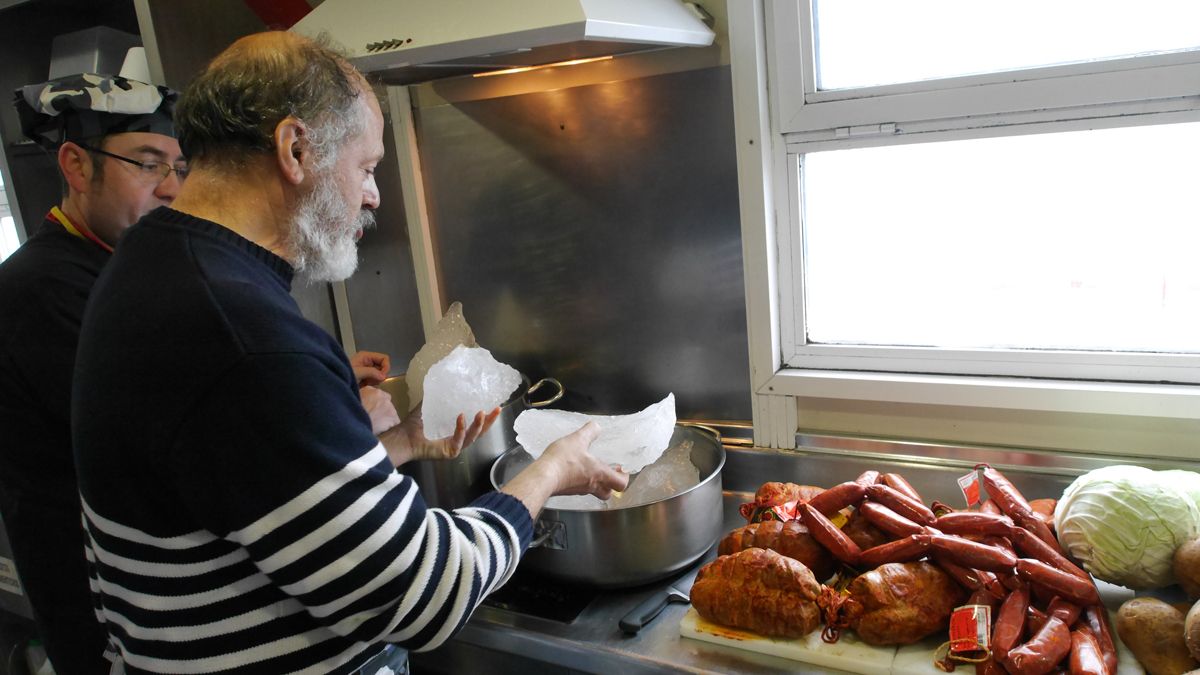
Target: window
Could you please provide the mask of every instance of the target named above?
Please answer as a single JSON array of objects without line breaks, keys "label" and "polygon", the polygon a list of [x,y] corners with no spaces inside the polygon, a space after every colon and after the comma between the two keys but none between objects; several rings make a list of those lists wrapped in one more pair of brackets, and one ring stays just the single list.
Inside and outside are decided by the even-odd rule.
[{"label": "window", "polygon": [[[744,223],[763,222],[761,261],[746,253],[753,278],[748,287],[756,393],[762,396],[803,396],[1199,419],[1200,363],[1200,267],[1188,261],[1200,248],[1200,212],[1193,199],[1200,178],[1200,58],[1200,4],[1156,0],[1139,4],[1104,0],[1043,2],[763,0],[729,10],[739,137],[763,141],[738,148]],[[746,186],[758,186],[762,203],[746,202]]]},{"label": "window", "polygon": [[14,217],[12,217],[9,204],[5,190],[3,176],[0,174],[0,263],[16,250],[20,245]]},{"label": "window", "polygon": [[[1151,72],[1163,77],[1164,64],[1196,66],[1200,40],[1175,24],[1200,19],[1200,5],[1165,1],[1137,7],[1115,2],[967,3],[934,0],[912,3],[853,3],[814,0],[796,4],[800,44],[811,35],[813,59],[785,65],[779,77],[811,83],[791,120],[798,132],[786,137],[792,196],[791,285],[784,288],[785,364],[800,368],[1200,383],[1200,269],[1187,260],[1200,242],[1200,219],[1190,195],[1200,179],[1192,154],[1200,151],[1200,124],[1195,101],[1147,98],[1136,105],[1166,104],[1168,110],[1129,116],[1130,95]],[[1023,100],[1019,111],[997,93],[1001,89]],[[1110,75],[1110,91],[1100,90],[1089,78]],[[1054,81],[1055,97],[1028,87]],[[1177,82],[1179,90],[1200,91],[1198,80]],[[998,89],[986,96],[977,91],[986,85]]]}]

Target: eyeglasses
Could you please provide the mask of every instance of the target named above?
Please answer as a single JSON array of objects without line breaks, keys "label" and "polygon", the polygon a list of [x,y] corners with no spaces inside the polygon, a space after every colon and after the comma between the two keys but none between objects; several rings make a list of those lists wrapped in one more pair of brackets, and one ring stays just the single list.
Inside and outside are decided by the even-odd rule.
[{"label": "eyeglasses", "polygon": [[93,152],[131,164],[139,168],[139,174],[146,182],[161,183],[174,171],[180,183],[185,180],[189,172],[189,168],[185,166],[181,167],[176,167],[164,162],[153,161],[143,162],[109,152],[84,144],[79,144],[83,149]]}]

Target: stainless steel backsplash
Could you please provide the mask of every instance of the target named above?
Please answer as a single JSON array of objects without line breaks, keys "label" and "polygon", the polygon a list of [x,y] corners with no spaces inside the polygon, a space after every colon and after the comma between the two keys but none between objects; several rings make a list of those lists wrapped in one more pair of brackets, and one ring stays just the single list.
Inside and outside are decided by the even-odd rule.
[{"label": "stainless steel backsplash", "polygon": [[[534,379],[548,375],[561,379],[569,392],[561,407],[589,412],[630,413],[675,391],[680,418],[749,419],[751,406],[729,68],[719,67],[565,89],[421,108],[417,112],[417,133],[445,302],[460,301],[481,345]],[[358,348],[390,348],[401,370],[421,342],[419,330],[399,345],[395,325],[383,330],[384,321],[419,321],[412,286],[379,280],[400,270],[412,276],[398,188],[390,182],[381,186],[384,202],[398,206],[363,243],[363,265],[348,285]]]}]

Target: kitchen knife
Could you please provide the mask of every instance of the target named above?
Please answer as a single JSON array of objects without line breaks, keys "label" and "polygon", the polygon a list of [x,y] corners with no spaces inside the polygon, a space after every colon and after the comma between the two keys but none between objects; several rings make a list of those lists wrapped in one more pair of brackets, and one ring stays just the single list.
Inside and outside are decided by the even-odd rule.
[{"label": "kitchen knife", "polygon": [[637,633],[659,615],[666,606],[671,603],[690,603],[690,595],[679,588],[690,588],[698,571],[699,565],[697,567],[674,583],[660,590],[656,591],[625,615],[618,623],[619,627],[626,634],[633,635]]}]

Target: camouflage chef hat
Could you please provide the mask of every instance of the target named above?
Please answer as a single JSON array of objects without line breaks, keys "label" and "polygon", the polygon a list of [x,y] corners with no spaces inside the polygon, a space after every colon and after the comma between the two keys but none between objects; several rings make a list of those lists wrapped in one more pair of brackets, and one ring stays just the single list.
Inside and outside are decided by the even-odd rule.
[{"label": "camouflage chef hat", "polygon": [[54,150],[65,141],[79,142],[111,134],[129,132],[147,132],[176,137],[172,117],[178,93],[168,88],[144,83],[118,76],[86,73],[22,87],[15,91],[15,101],[24,134],[41,146]]}]

